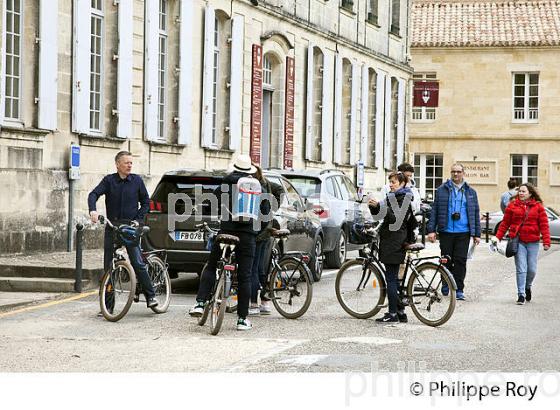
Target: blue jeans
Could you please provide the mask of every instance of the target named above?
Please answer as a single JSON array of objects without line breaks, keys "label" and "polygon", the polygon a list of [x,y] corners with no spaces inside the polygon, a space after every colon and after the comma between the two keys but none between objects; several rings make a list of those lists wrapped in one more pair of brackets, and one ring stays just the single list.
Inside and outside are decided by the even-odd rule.
[{"label": "blue jeans", "polygon": [[[145,264],[142,257],[140,245],[136,246],[126,247],[129,259],[144,293],[147,299],[155,297],[155,293]],[[109,270],[113,256],[113,232],[109,229],[105,229],[104,246],[104,266],[105,272]]]},{"label": "blue jeans", "polygon": [[519,240],[518,252],[515,256],[516,274],[518,295],[522,295],[525,296],[525,290],[530,289],[537,272],[537,261],[539,249],[539,242],[526,243]]},{"label": "blue jeans", "polygon": [[398,291],[399,283],[398,275],[400,266],[399,264],[384,264],[385,268],[385,276],[387,284],[387,294],[389,309],[389,313],[396,314],[398,309],[399,301]]},{"label": "blue jeans", "polygon": [[257,298],[259,289],[264,289],[266,286],[266,276],[264,267],[265,261],[265,253],[267,246],[267,241],[256,241],[255,256],[253,261],[251,279],[251,303],[256,304],[258,303]]}]

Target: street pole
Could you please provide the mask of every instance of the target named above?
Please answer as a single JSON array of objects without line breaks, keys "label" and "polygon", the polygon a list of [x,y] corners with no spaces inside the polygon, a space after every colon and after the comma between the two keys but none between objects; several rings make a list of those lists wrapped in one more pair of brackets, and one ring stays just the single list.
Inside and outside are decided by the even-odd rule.
[{"label": "street pole", "polygon": [[76,236],[76,262],[75,277],[75,281],[74,290],[78,293],[82,293],[82,259],[83,237],[83,228],[84,228],[82,224],[77,224],[76,227],[77,231]]},{"label": "street pole", "polygon": [[69,201],[68,220],[67,231],[68,229],[67,244],[67,252],[72,252],[73,248],[73,230],[74,208],[74,180],[69,177]]}]

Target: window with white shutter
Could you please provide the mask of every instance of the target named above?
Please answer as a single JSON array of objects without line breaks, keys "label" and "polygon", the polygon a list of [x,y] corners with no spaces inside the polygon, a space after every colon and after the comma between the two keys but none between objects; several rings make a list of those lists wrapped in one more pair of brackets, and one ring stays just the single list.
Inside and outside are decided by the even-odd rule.
[{"label": "window with white shutter", "polygon": [[133,0],[120,0],[118,4],[118,46],[117,89],[117,108],[118,114],[116,136],[122,138],[128,138],[132,137],[132,96],[133,88],[132,84],[133,70]]},{"label": "window with white shutter", "polygon": [[166,101],[167,71],[168,36],[167,27],[167,0],[159,0],[159,19],[158,42],[158,102],[158,113],[157,122],[158,120],[157,133],[158,139],[165,139],[166,137],[165,133],[167,128],[165,119],[167,110]]},{"label": "window with white shutter", "polygon": [[57,129],[57,110],[58,84],[57,80],[58,74],[58,44],[57,40],[58,18],[58,0],[40,0],[39,21],[40,50],[39,53],[39,81],[38,124],[39,128],[53,130]]},{"label": "window with white shutter", "polygon": [[90,130],[94,132],[101,132],[103,124],[103,116],[102,109],[104,76],[103,71],[104,22],[103,5],[102,0],[92,0],[91,5],[91,24],[90,28],[91,32],[90,39],[90,87],[89,124]]},{"label": "window with white shutter", "polygon": [[12,0],[10,1],[5,1],[4,26],[5,34],[5,46],[3,66],[3,71],[4,82],[3,86],[4,96],[4,108],[3,113],[4,121],[15,121],[19,122],[21,120],[22,72],[22,52],[23,40],[22,42],[24,24],[23,17],[23,0]]}]

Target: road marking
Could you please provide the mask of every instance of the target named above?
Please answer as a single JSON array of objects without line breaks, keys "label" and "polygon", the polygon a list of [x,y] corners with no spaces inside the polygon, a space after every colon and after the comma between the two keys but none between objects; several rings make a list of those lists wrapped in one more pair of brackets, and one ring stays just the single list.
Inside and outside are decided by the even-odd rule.
[{"label": "road marking", "polygon": [[335,276],[338,272],[339,271],[335,269],[335,270],[324,271],[322,275],[322,277],[326,277]]},{"label": "road marking", "polygon": [[321,360],[325,359],[329,355],[300,355],[281,360],[276,363],[282,364],[303,365],[310,366],[316,363]]},{"label": "road marking", "polygon": [[[281,339],[277,342],[284,344],[279,346],[274,346],[273,348],[261,353],[255,355],[249,358],[245,358],[229,367],[223,371],[230,372],[241,372],[252,365],[265,360],[271,357],[279,354],[285,351],[304,343],[310,341],[305,339],[299,340],[291,340]],[[277,340],[271,339],[275,342]]]},{"label": "road marking", "polygon": [[0,313],[0,318],[2,318],[24,312],[36,310],[53,306],[85,298],[93,295],[99,292],[97,290],[93,290],[88,292],[68,297],[68,298],[48,302],[43,304],[31,306],[3,313]]},{"label": "road marking", "polygon": [[373,337],[364,336],[362,337],[345,337],[333,339],[330,339],[331,342],[346,343],[357,343],[364,344],[381,345],[396,344],[404,342],[398,339],[394,339],[379,337],[371,336]]}]

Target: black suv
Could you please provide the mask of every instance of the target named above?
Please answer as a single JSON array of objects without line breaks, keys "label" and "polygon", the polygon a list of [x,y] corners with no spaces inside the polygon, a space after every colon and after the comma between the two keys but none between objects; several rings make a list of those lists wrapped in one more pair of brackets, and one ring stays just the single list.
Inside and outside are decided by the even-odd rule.
[{"label": "black suv", "polygon": [[[183,222],[177,222],[172,230],[168,230],[168,194],[187,194],[195,205],[195,187],[200,186],[203,194],[212,193],[218,186],[227,172],[223,170],[214,171],[196,170],[176,170],[164,174],[151,197],[149,213],[146,215],[145,222],[151,229],[143,241],[143,246],[147,249],[167,249],[170,276],[175,278],[180,271],[200,273],[210,253],[206,248],[206,236],[196,233],[195,225],[204,221],[214,228],[219,229],[218,215],[213,215],[208,202],[203,202],[198,205],[202,209],[185,209],[185,202],[181,200],[175,201],[175,213],[179,215],[186,214],[190,216]],[[279,208],[274,217],[274,226],[278,228],[288,228],[292,233],[285,242],[283,251],[307,251],[311,257],[309,264],[315,280],[320,280],[323,268],[323,234],[319,218],[300,196],[288,180],[275,172],[264,172],[265,176],[271,181],[281,186],[284,192]],[[202,216],[195,219],[195,211],[199,212]],[[270,258],[271,246],[268,246],[268,258]]]}]

